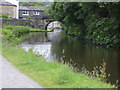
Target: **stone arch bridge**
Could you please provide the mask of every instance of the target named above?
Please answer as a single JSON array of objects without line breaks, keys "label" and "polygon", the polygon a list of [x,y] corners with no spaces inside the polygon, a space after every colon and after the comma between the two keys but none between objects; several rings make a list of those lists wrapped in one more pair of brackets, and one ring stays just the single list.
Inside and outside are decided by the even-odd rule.
[{"label": "stone arch bridge", "polygon": [[47,30],[47,26],[52,22],[56,20],[50,19],[50,17],[48,16],[43,16],[42,18],[36,21],[37,20],[30,20],[16,19],[12,19],[0,18],[0,22],[2,22],[2,25],[15,25],[24,26],[28,26],[34,28]]},{"label": "stone arch bridge", "polygon": [[43,27],[46,31],[48,26],[51,27],[57,28],[61,28],[60,23],[60,22],[53,19],[52,18],[51,20],[49,16],[44,16],[42,19],[43,23]]}]

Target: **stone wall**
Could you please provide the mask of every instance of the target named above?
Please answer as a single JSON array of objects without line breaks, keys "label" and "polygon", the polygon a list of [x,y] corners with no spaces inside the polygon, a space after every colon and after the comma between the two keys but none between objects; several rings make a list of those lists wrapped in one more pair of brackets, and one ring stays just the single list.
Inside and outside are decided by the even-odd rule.
[{"label": "stone wall", "polygon": [[2,19],[2,25],[13,25],[26,26],[31,26],[29,27],[40,29],[44,29],[45,25],[44,20],[35,21],[33,20],[26,20],[16,19],[12,19],[0,18],[1,21]]}]

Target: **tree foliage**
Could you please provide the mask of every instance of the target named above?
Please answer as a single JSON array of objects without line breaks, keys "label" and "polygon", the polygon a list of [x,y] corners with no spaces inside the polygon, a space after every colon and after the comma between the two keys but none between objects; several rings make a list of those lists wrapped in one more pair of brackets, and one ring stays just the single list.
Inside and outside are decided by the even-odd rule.
[{"label": "tree foliage", "polygon": [[61,22],[64,29],[67,33],[67,34],[71,34],[80,37],[78,38],[83,38],[91,40],[96,43],[102,45],[113,46],[115,45],[120,46],[120,42],[119,37],[120,39],[119,21],[119,9],[120,3],[118,2],[83,2],[55,2],[50,9],[50,11],[49,11],[52,17],[53,18]]},{"label": "tree foliage", "polygon": [[21,1],[20,6],[30,6],[43,7],[44,6],[44,2],[22,2]]}]

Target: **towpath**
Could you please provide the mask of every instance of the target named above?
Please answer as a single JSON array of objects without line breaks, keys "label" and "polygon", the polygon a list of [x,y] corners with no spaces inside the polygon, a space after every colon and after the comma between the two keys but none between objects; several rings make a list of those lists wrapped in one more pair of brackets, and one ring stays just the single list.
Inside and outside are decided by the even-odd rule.
[{"label": "towpath", "polygon": [[42,86],[41,86],[36,82],[31,79],[27,76],[22,73],[13,66],[12,63],[11,63],[6,59],[4,57],[0,56],[0,59],[2,59],[2,73],[1,71],[2,75],[2,88],[42,88]]}]

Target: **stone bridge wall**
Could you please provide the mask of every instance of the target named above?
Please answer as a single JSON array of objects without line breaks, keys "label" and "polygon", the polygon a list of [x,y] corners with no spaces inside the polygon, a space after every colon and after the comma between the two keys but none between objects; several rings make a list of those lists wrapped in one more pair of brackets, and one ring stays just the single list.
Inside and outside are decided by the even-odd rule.
[{"label": "stone bridge wall", "polygon": [[36,21],[32,20],[26,20],[16,19],[12,19],[0,18],[0,21],[2,21],[2,25],[14,25],[25,26],[29,26],[33,28],[44,29],[45,29],[46,24],[47,24],[46,20],[40,20]]}]

